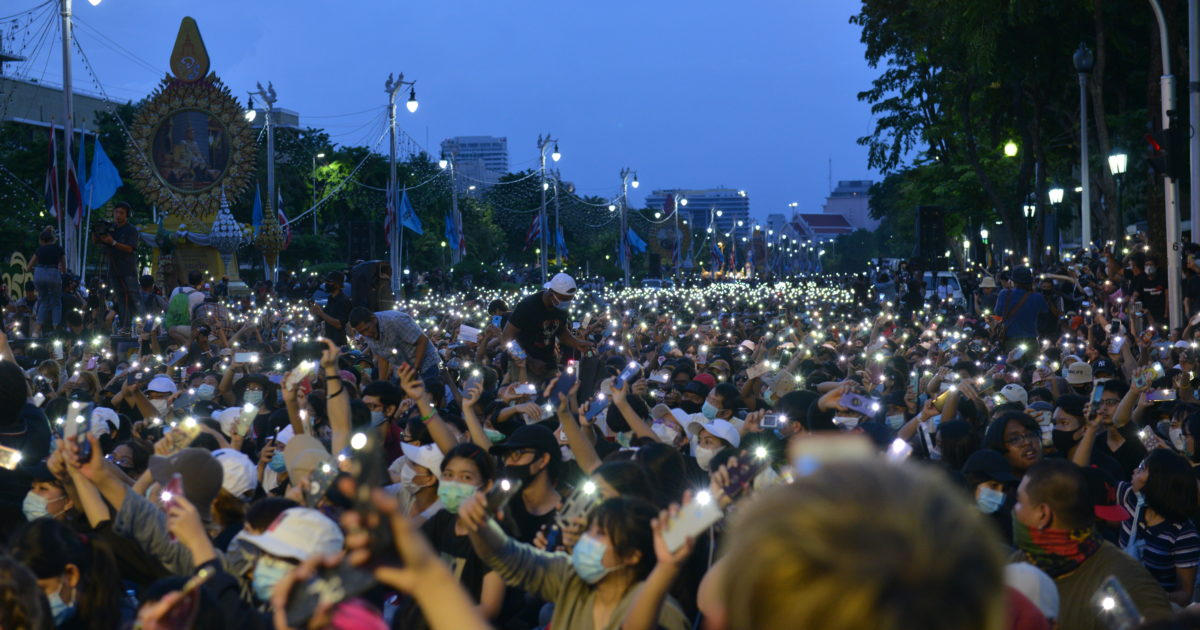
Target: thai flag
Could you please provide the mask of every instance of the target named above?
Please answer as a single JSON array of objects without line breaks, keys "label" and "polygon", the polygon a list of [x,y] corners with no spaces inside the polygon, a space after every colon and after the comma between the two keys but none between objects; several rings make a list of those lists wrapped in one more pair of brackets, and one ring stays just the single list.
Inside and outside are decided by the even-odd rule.
[{"label": "thai flag", "polygon": [[50,131],[48,165],[45,180],[44,190],[45,202],[46,206],[52,217],[59,218],[59,200],[57,184],[57,166],[56,135],[52,124]]},{"label": "thai flag", "polygon": [[540,238],[541,232],[541,228],[540,213],[535,215],[533,221],[527,232],[524,250],[528,250],[530,245],[536,240]]}]

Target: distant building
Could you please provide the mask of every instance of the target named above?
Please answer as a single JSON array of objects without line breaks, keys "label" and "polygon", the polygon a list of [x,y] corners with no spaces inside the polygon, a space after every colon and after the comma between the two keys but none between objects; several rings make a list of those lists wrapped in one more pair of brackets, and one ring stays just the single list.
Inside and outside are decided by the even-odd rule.
[{"label": "distant building", "polygon": [[793,218],[793,227],[802,240],[813,241],[820,241],[829,240],[841,235],[854,232],[857,228],[851,224],[846,216],[841,214],[815,213],[797,213]]},{"label": "distant building", "polygon": [[[753,224],[750,218],[750,200],[748,194],[743,190],[722,188],[696,190],[674,189],[654,190],[646,199],[646,207],[661,210],[670,195],[680,195],[688,201],[687,205],[681,208],[681,216],[689,218],[696,231],[708,229],[711,218],[716,228],[722,233],[746,234]],[[742,226],[736,225],[739,220],[743,222]]]},{"label": "distant building", "polygon": [[869,190],[872,184],[872,180],[840,180],[837,186],[827,198],[822,210],[823,214],[839,214],[845,216],[850,225],[856,228],[874,230],[880,223],[869,216]]},{"label": "distant building", "polygon": [[487,188],[497,183],[501,177],[509,172],[509,163],[507,138],[487,136],[456,136],[442,141],[441,146],[442,156],[453,160],[460,190],[471,190]]},{"label": "distant building", "polygon": [[[63,119],[64,100],[62,87],[9,76],[0,76],[0,111],[4,122],[18,122],[47,128],[52,120],[61,127]],[[114,105],[105,102],[101,97],[75,89],[73,93],[73,109],[75,129],[93,133],[97,131],[96,114],[110,110]]]},{"label": "distant building", "polygon": [[785,227],[788,223],[787,215],[780,213],[771,213],[767,215],[766,228],[776,233],[777,234],[782,233]]}]

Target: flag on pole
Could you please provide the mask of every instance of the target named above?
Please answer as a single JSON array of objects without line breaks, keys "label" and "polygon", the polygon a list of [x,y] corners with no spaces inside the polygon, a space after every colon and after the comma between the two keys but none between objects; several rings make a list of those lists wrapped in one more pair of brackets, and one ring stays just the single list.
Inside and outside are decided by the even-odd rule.
[{"label": "flag on pole", "polygon": [[52,217],[58,218],[60,215],[59,209],[60,209],[58,188],[57,181],[57,160],[56,135],[52,124],[50,131],[48,163],[45,179],[44,194],[46,207]]},{"label": "flag on pole", "polygon": [[396,218],[396,212],[395,199],[391,182],[389,181],[386,195],[387,197],[386,202],[384,226],[385,236],[385,240],[390,246],[392,239],[392,233],[395,228],[397,223]]},{"label": "flag on pole", "polygon": [[400,220],[402,226],[410,229],[419,235],[423,235],[423,228],[419,218],[414,209],[407,195],[406,187],[402,192],[399,204]]},{"label": "flag on pole", "polygon": [[[78,175],[76,166],[72,164],[68,164],[67,183],[65,206],[67,214],[72,220],[73,225],[77,228],[82,223],[83,205],[82,192],[80,188]],[[81,166],[84,164],[83,155],[84,148],[83,143],[83,138],[81,134],[78,158],[78,162]]]},{"label": "flag on pole", "polygon": [[560,259],[558,264],[564,264],[564,259],[568,256],[568,252],[565,240],[565,236],[561,224],[557,225],[556,244],[556,248]]},{"label": "flag on pole", "polygon": [[110,200],[117,190],[123,183],[118,171],[109,158],[97,138],[95,145],[91,167],[91,172],[86,185],[85,196],[89,209],[94,209],[102,206]]},{"label": "flag on pole", "polygon": [[263,209],[260,190],[256,183],[255,190],[255,195],[252,212],[252,223],[253,233],[256,237],[260,229],[263,221]]},{"label": "flag on pole", "polygon": [[454,219],[451,213],[445,214],[445,239],[448,247],[452,248],[452,252],[459,252],[460,240]]},{"label": "flag on pole", "polygon": [[281,191],[277,191],[277,218],[283,233],[284,241],[282,249],[286,249],[290,244],[292,240],[292,230],[287,217],[283,210],[283,201]]},{"label": "flag on pole", "polygon": [[646,252],[647,248],[647,243],[643,240],[629,227],[627,231],[628,244],[633,253],[638,253],[638,254]]},{"label": "flag on pole", "polygon": [[540,238],[541,232],[541,228],[540,213],[534,215],[533,221],[527,232],[524,250],[528,250],[529,246]]},{"label": "flag on pole", "polygon": [[724,264],[724,255],[719,242],[714,239],[712,242],[712,255],[715,262],[714,269],[720,269]]}]

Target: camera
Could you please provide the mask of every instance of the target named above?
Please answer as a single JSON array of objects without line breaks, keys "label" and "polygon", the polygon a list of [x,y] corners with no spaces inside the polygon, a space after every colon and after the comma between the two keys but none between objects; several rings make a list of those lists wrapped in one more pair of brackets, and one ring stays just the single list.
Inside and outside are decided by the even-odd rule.
[{"label": "camera", "polygon": [[91,231],[97,238],[109,235],[115,228],[115,224],[111,221],[96,221],[91,227]]}]

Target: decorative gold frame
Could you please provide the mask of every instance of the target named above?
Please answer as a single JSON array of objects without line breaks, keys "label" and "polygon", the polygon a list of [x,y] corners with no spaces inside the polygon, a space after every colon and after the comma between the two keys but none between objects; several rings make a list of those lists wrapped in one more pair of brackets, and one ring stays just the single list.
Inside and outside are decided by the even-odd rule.
[{"label": "decorative gold frame", "polygon": [[[143,104],[130,128],[132,141],[125,152],[132,180],[147,202],[156,205],[161,212],[178,217],[181,221],[209,221],[219,211],[222,189],[229,198],[238,198],[251,182],[255,171],[257,150],[254,133],[245,120],[243,107],[215,74],[209,74],[205,79],[189,83],[170,77],[164,78],[149,99]],[[159,174],[153,162],[153,144],[158,128],[175,114],[189,110],[200,111],[215,119],[224,128],[229,148],[229,156],[225,170],[212,185],[197,191],[185,191],[168,184]]]}]

